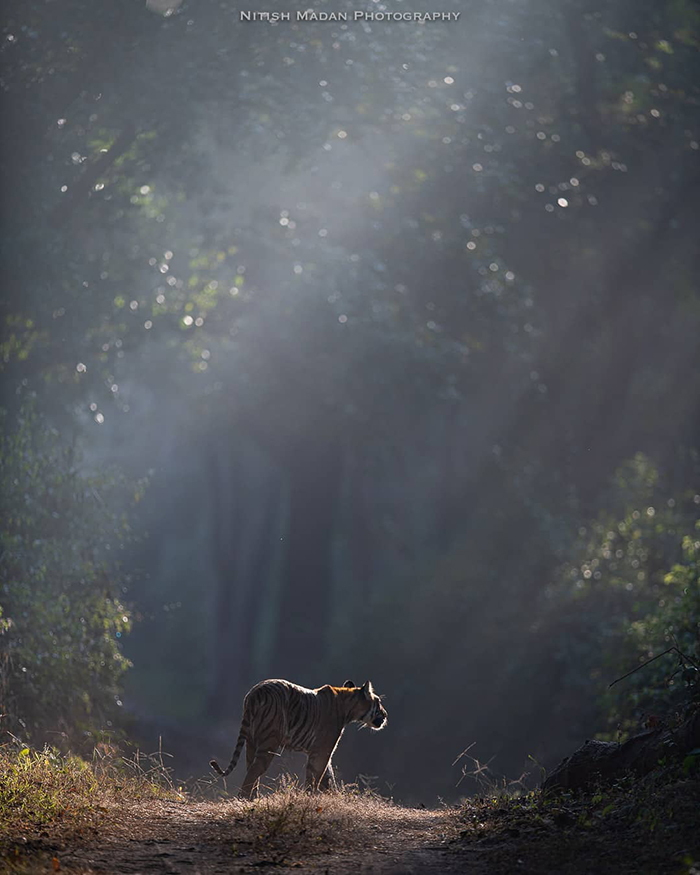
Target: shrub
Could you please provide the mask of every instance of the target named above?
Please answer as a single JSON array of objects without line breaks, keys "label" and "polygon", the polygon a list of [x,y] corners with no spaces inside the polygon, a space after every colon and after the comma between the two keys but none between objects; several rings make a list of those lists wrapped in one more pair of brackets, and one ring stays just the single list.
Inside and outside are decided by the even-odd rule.
[{"label": "shrub", "polygon": [[[692,664],[700,662],[700,579],[697,566],[700,555],[700,497],[695,489],[676,495],[667,494],[652,463],[640,453],[621,468],[615,481],[614,504],[582,530],[576,556],[563,568],[553,595],[567,613],[576,615],[576,634],[566,642],[570,673],[594,680],[603,694],[601,701],[610,732],[638,730],[643,720],[664,715],[689,704],[698,691],[698,671]],[[676,666],[670,654],[650,664],[607,691],[607,683],[673,646],[691,657],[684,666]]]},{"label": "shrub", "polygon": [[[81,455],[34,411],[24,408],[0,438],[0,662],[2,673],[0,713],[4,713],[4,728],[36,742],[48,732],[61,732],[71,740],[111,724],[120,705],[119,680],[129,665],[121,650],[121,638],[130,630],[130,614],[123,601],[129,577],[122,564],[125,549],[134,537],[127,516],[114,508],[126,507],[125,496],[133,488],[112,472],[80,473]],[[2,412],[3,426],[11,417]],[[135,498],[139,497],[142,484],[137,484]]]}]

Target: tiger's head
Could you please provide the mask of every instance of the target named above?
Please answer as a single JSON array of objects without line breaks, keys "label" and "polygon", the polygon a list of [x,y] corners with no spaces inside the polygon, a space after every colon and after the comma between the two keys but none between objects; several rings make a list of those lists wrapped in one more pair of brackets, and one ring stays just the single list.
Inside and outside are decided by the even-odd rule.
[{"label": "tiger's head", "polygon": [[388,715],[382,704],[381,698],[375,693],[370,680],[360,687],[356,687],[353,681],[348,680],[344,683],[344,687],[352,689],[355,696],[355,706],[353,710],[353,719],[376,731],[385,727],[388,721]]}]

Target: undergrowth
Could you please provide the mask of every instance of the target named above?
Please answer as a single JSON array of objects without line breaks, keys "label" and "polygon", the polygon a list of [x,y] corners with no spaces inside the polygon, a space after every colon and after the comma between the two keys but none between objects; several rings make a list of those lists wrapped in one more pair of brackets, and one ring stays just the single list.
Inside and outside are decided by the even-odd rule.
[{"label": "undergrowth", "polygon": [[[259,866],[298,866],[321,855],[374,846],[379,836],[401,835],[408,820],[421,812],[396,805],[370,790],[347,784],[340,790],[310,795],[289,779],[254,801],[196,799],[175,786],[162,754],[125,757],[107,745],[97,746],[91,760],[9,745],[0,749],[0,866],[18,875],[59,868],[76,873],[90,872],[98,845],[111,836],[110,855],[117,846],[130,856],[134,839],[144,844],[167,841],[169,850],[206,849],[214,862],[248,869]],[[492,780],[487,767],[472,759],[475,769],[464,772],[479,782],[479,795],[464,802],[457,810],[444,808],[443,829],[459,839],[450,842],[450,853],[472,859],[473,851],[491,875],[516,872],[532,875],[554,872],[569,875],[700,875],[700,764],[695,756],[661,763],[644,778],[629,776],[578,792],[527,790],[525,776],[509,785]]]},{"label": "undergrowth", "polygon": [[591,787],[584,791],[534,791],[510,793],[494,784],[485,793],[464,803],[459,813],[462,842],[484,850],[492,875],[515,871],[523,873],[561,872],[576,875],[590,872],[594,860],[596,873],[647,875],[700,875],[700,834],[698,814],[700,810],[700,773],[687,759],[682,762],[660,762],[656,770],[641,778],[631,775]]},{"label": "undergrowth", "polygon": [[97,746],[90,761],[75,755],[63,755],[52,747],[37,751],[14,744],[0,746],[0,841],[23,838],[41,831],[82,832],[94,826],[112,811],[119,802],[159,798],[183,798],[173,785],[170,773],[160,754],[144,755],[137,751],[132,757],[124,757],[108,745]]},{"label": "undergrowth", "polygon": [[[337,791],[314,794],[305,793],[292,779],[283,780],[275,791],[250,802],[234,798],[205,801],[197,783],[187,790],[175,786],[162,754],[123,756],[108,745],[97,745],[90,760],[48,748],[38,752],[15,744],[0,747],[0,869],[21,875],[58,868],[73,872],[92,871],[80,863],[79,847],[93,848],[106,838],[121,839],[163,840],[165,836],[183,843],[182,835],[191,827],[196,838],[186,839],[197,844],[210,841],[222,856],[245,863],[280,865],[335,851],[352,836],[354,844],[368,838],[376,821],[401,809],[370,790],[348,785]],[[184,827],[172,804],[184,812]],[[66,852],[74,862],[66,863]]]}]

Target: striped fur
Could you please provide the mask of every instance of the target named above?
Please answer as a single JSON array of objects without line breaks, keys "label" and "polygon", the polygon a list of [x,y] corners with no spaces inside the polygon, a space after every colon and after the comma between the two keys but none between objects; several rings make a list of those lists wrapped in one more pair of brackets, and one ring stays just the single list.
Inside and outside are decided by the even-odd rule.
[{"label": "striped fur", "polygon": [[361,687],[356,687],[352,681],[346,681],[343,687],[326,686],[316,689],[308,689],[285,680],[275,679],[260,682],[249,691],[244,699],[242,722],[237,742],[230,762],[225,772],[213,759],[210,764],[219,775],[226,776],[235,768],[245,743],[246,747],[247,771],[241,791],[243,797],[250,798],[279,748],[305,752],[308,756],[306,788],[317,789],[322,780],[335,785],[331,759],[346,726],[352,722],[359,722],[375,730],[383,728],[387,721],[387,714],[369,680]]}]

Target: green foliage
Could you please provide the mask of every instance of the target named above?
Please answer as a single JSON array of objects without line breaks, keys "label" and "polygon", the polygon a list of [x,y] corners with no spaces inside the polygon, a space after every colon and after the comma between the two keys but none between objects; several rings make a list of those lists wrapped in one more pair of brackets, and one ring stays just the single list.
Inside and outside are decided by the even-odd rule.
[{"label": "green foliage", "polygon": [[98,785],[94,775],[83,760],[76,757],[61,758],[56,752],[48,750],[40,754],[34,754],[26,747],[18,753],[6,747],[0,753],[0,821],[6,831],[21,825],[24,829],[44,828],[60,820],[70,806],[72,817],[79,821],[90,815],[95,803]]},{"label": "green foliage", "polygon": [[695,748],[689,752],[684,759],[682,765],[682,769],[684,776],[688,776],[692,774],[696,774],[700,769],[700,748]]},{"label": "green foliage", "polygon": [[650,663],[603,694],[602,706],[609,728],[634,731],[646,717],[657,718],[682,705],[699,689],[697,664],[700,660],[700,581],[697,562],[700,554],[700,498],[693,489],[675,497],[666,496],[656,467],[640,453],[618,470],[609,509],[581,530],[577,556],[562,569],[562,586],[571,611],[578,615],[577,636],[584,632],[595,637],[579,650],[570,642],[568,655],[586,653],[578,668],[601,687],[674,645],[690,658],[675,665],[673,654]]},{"label": "green foliage", "polygon": [[102,743],[93,750],[92,762],[75,755],[64,756],[54,747],[47,747],[41,751],[24,748],[19,750],[12,744],[0,746],[0,842],[12,841],[35,831],[67,832],[84,831],[86,827],[102,825],[120,810],[118,804],[161,798],[182,801],[184,797],[173,785],[170,774],[156,754],[148,757],[137,753],[132,759],[125,758],[112,746]]},{"label": "green foliage", "polygon": [[[123,505],[126,483],[110,473],[81,474],[79,453],[62,442],[60,434],[29,408],[22,409],[0,440],[0,492],[2,496],[2,527],[0,531],[0,639],[3,668],[4,726],[14,732],[34,739],[46,730],[73,734],[102,728],[119,708],[119,680],[129,664],[121,652],[120,639],[130,630],[131,620],[123,598],[129,578],[121,566],[122,551],[134,538],[126,515],[114,509]],[[3,425],[7,425],[8,415],[3,413]]]}]

